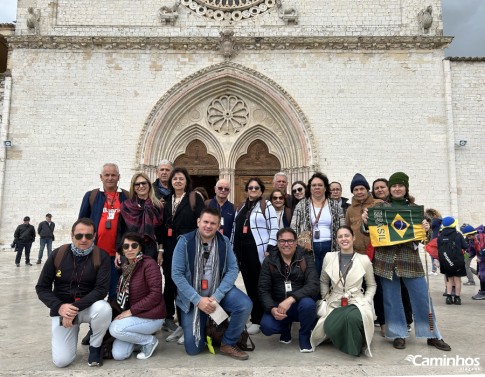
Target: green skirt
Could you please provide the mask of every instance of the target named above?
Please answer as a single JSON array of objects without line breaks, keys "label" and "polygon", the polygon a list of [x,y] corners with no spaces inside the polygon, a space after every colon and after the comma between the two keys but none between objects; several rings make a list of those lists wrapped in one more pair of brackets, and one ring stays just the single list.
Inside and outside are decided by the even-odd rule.
[{"label": "green skirt", "polygon": [[359,309],[354,305],[348,305],[348,306],[337,308],[332,311],[325,320],[324,325],[324,330],[326,335],[338,349],[350,355],[359,356],[365,343],[364,327],[362,317]]}]

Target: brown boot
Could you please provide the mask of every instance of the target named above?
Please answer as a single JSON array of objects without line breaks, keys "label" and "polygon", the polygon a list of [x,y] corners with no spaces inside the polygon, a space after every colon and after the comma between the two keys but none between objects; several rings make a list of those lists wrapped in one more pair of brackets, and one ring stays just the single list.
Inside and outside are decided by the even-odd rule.
[{"label": "brown boot", "polygon": [[240,349],[235,345],[234,346],[230,345],[221,344],[220,348],[219,350],[222,355],[225,355],[233,358],[239,360],[246,360],[249,358],[248,354]]}]

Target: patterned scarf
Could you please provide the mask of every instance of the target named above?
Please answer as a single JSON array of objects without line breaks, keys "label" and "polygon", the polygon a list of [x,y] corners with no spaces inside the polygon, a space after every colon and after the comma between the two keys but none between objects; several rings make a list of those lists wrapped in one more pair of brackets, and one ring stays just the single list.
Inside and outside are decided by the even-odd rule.
[{"label": "patterned scarf", "polygon": [[121,205],[121,214],[127,226],[127,231],[133,231],[143,235],[145,237],[149,238],[155,242],[157,241],[155,234],[155,228],[161,226],[163,213],[158,207],[155,207],[149,198],[144,201],[134,198],[135,199],[125,200]]},{"label": "patterned scarf", "polygon": [[[195,241],[197,249],[196,252],[196,257],[194,263],[194,268],[193,285],[198,294],[200,295],[202,291],[201,286],[201,282],[204,272],[204,261],[203,263],[204,246],[202,240],[198,231],[196,233]],[[217,237],[214,237],[211,248],[209,258],[206,263],[212,264],[212,280],[211,285],[209,288],[209,296],[210,298],[220,283],[219,257],[217,241]],[[201,337],[200,332],[200,313],[199,309],[196,305],[194,309],[193,328],[193,333],[195,340],[195,344],[198,345]]]},{"label": "patterned scarf", "polygon": [[141,250],[137,255],[133,263],[129,263],[128,261],[124,262],[121,267],[122,269],[122,274],[119,279],[117,289],[117,296],[116,300],[121,309],[124,310],[128,308],[129,300],[129,286],[132,274],[137,266],[138,262],[142,260],[143,254]]},{"label": "patterned scarf", "polygon": [[78,248],[72,243],[71,244],[71,250],[76,257],[82,257],[86,256],[90,254],[94,248],[94,242],[88,249],[82,250]]}]

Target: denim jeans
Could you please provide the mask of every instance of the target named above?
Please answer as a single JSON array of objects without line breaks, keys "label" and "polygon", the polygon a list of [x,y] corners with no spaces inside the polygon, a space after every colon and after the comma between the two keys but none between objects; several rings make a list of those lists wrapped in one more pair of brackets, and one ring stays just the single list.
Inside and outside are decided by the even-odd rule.
[{"label": "denim jeans", "polygon": [[[230,316],[229,325],[222,338],[222,343],[228,345],[236,345],[248,319],[252,309],[252,303],[248,296],[234,286],[226,294],[219,304]],[[181,312],[182,326],[184,333],[184,344],[187,354],[192,355],[196,355],[204,349],[206,341],[205,331],[207,318],[209,316],[200,310],[200,340],[198,344],[195,343],[195,339],[192,328],[195,309],[192,307],[188,313]]]},{"label": "denim jeans", "polygon": [[[298,302],[293,304],[286,313],[287,317],[282,320],[276,320],[273,315],[269,313],[265,313],[262,318],[260,326],[261,332],[265,335],[269,336],[275,334],[282,334],[285,339],[286,340],[291,338],[291,326],[293,322],[300,322],[299,337],[299,341],[300,349],[311,349],[310,338],[311,332],[315,324],[316,314],[316,305],[314,300],[309,297],[304,297]],[[276,307],[279,303],[275,302]]]},{"label": "denim jeans", "polygon": [[111,322],[112,316],[111,306],[105,300],[99,300],[89,307],[78,313],[76,323],[73,327],[67,328],[60,325],[60,316],[56,316],[51,318],[52,326],[52,353],[53,363],[58,367],[64,367],[72,363],[76,356],[77,345],[78,341],[79,327],[80,323],[89,323],[93,333],[90,338],[90,345],[94,347],[100,347],[104,336]]},{"label": "denim jeans", "polygon": [[[442,339],[438,329],[432,303],[430,298],[430,303],[434,330],[430,331],[428,312],[429,312],[428,297],[428,289],[426,281],[424,277],[416,278],[401,278],[408,291],[412,308],[416,338],[435,338]],[[402,301],[401,292],[400,279],[394,272],[392,280],[380,277],[383,291],[385,319],[386,323],[386,337],[391,339],[408,337],[407,324]]]},{"label": "denim jeans", "polygon": [[18,242],[17,245],[17,252],[15,260],[15,264],[19,264],[21,259],[24,248],[25,248],[25,264],[30,263],[30,253],[32,245],[32,242],[22,243],[24,242]]},{"label": "denim jeans", "polygon": [[326,253],[331,251],[332,241],[324,241],[322,242],[314,242],[313,245],[313,250],[315,262],[316,272],[317,270],[317,276],[320,277],[323,264],[323,261],[325,257]]},{"label": "denim jeans", "polygon": [[43,260],[42,259],[45,246],[47,246],[47,254],[48,258],[51,254],[52,252],[52,239],[50,238],[40,238],[40,247],[37,260],[39,261]]},{"label": "denim jeans", "polygon": [[113,358],[116,360],[123,360],[129,358],[133,352],[135,345],[145,345],[151,343],[154,337],[152,334],[161,329],[164,319],[151,319],[143,318],[132,316],[117,320],[113,320],[109,328],[110,333],[115,339],[112,349]]}]

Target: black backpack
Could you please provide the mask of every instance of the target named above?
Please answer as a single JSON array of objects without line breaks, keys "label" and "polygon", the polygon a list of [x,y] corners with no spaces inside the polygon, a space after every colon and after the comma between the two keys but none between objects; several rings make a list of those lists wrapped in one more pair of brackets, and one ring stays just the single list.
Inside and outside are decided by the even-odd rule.
[{"label": "black backpack", "polygon": [[440,266],[440,271],[444,274],[451,276],[460,276],[456,274],[460,271],[465,270],[465,263],[463,255],[461,249],[460,245],[456,245],[456,240],[457,232],[452,232],[454,233],[444,235],[440,234],[437,241],[438,249],[438,254]]}]

